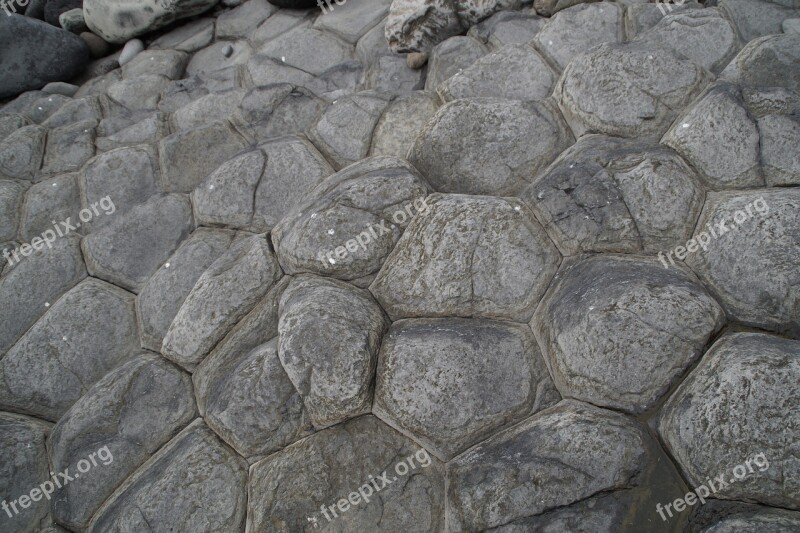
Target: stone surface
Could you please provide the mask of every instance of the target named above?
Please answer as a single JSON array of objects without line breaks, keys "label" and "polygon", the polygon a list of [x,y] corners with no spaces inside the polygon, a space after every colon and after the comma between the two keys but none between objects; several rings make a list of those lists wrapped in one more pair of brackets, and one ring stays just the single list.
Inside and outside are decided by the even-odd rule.
[{"label": "stone surface", "polygon": [[200,14],[216,4],[216,0],[167,0],[163,1],[149,0],[138,1],[122,0],[85,0],[83,5],[85,20],[91,31],[110,43],[125,43],[131,38],[165,26],[176,20]]},{"label": "stone surface", "polygon": [[243,97],[232,119],[240,131],[244,131],[259,141],[265,141],[288,135],[302,135],[314,124],[321,113],[327,107],[327,103],[312,92],[302,87],[294,87],[288,84],[276,84],[261,88],[257,88],[250,91]]},{"label": "stone surface", "polygon": [[755,530],[768,531],[792,531],[800,526],[800,513],[786,510],[756,505],[720,500],[712,500],[706,505],[699,508],[690,519],[687,531],[694,533],[704,532],[709,533],[733,533],[751,528]]},{"label": "stone surface", "polygon": [[688,271],[665,268],[658,260],[619,255],[568,259],[538,308],[531,324],[546,357],[556,385],[564,396],[637,414],[653,408],[689,366],[701,356],[706,344],[725,323],[725,315],[722,309]]},{"label": "stone surface", "polygon": [[489,52],[488,47],[475,38],[458,36],[446,40],[434,48],[430,54],[425,85],[425,90],[435,91],[441,83],[473,64],[475,61]]},{"label": "stone surface", "polygon": [[439,98],[431,93],[418,91],[411,94],[398,97],[387,106],[373,131],[370,155],[375,156],[393,156],[404,159],[413,145],[417,135],[434,115],[440,104]]},{"label": "stone surface", "polygon": [[537,16],[534,10],[526,10],[522,11],[501,11],[474,26],[468,31],[468,35],[477,39],[496,49],[511,44],[521,44],[530,42],[546,23],[547,19]]},{"label": "stone surface", "polygon": [[315,28],[329,32],[347,42],[354,44],[369,30],[378,24],[388,12],[392,0],[346,0],[339,5],[333,4],[329,6],[321,7],[324,16],[318,16],[314,24]]},{"label": "stone surface", "polygon": [[219,16],[216,22],[216,39],[246,38],[265,20],[278,10],[266,0],[250,0],[230,11]]},{"label": "stone surface", "polygon": [[791,33],[764,37],[756,39],[747,44],[729,64],[721,74],[719,78],[747,86],[782,87],[800,93],[800,72],[797,66],[800,62],[800,34]]},{"label": "stone surface", "polygon": [[301,396],[309,417],[316,428],[325,428],[370,411],[372,406],[373,380],[378,351],[383,333],[388,325],[384,313],[368,293],[340,281],[304,275],[296,277],[281,296],[278,353],[286,372]]},{"label": "stone surface", "polygon": [[96,120],[78,122],[74,124],[53,129],[48,132],[48,139],[40,173],[44,175],[62,174],[79,170],[87,161],[95,155],[95,132]]},{"label": "stone surface", "polygon": [[800,145],[800,117],[796,115],[782,115],[772,114],[759,119],[758,126],[760,134],[760,160],[765,181],[768,186],[800,185],[800,160],[793,152],[793,147]]},{"label": "stone surface", "polygon": [[742,38],[746,42],[768,35],[781,33],[781,24],[784,19],[795,17],[800,13],[800,6],[796,2],[793,9],[782,6],[777,2],[761,0],[719,0],[719,6],[735,24]]},{"label": "stone surface", "polygon": [[21,182],[10,180],[0,180],[0,241],[8,241],[15,238],[19,229],[20,223],[20,212],[26,193],[26,188]]},{"label": "stone surface", "polygon": [[0,144],[0,177],[4,177],[32,181],[40,167],[44,153],[47,130],[37,125],[28,125],[20,128],[9,134]]}]

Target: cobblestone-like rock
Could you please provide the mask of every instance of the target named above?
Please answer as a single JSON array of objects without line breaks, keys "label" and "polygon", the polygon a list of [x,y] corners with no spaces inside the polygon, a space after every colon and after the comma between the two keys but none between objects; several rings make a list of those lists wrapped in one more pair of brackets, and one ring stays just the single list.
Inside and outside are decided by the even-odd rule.
[{"label": "cobblestone-like rock", "polygon": [[528,9],[520,12],[516,11],[502,11],[495,14],[471,28],[467,35],[477,39],[495,49],[512,44],[521,44],[530,42],[546,23],[547,19],[537,16],[535,11]]},{"label": "cobblestone-like rock", "polygon": [[475,61],[489,52],[488,48],[478,40],[470,37],[457,36],[446,40],[437,46],[431,51],[428,63],[427,74],[425,89],[429,91],[435,91],[441,83],[473,64]]},{"label": "cobblestone-like rock", "polygon": [[386,108],[373,131],[370,155],[375,156],[381,155],[398,157],[404,159],[413,145],[417,135],[434,115],[440,104],[439,98],[434,94],[420,91],[407,95],[401,96],[393,100]]},{"label": "cobblestone-like rock", "polygon": [[747,44],[720,74],[720,78],[746,86],[781,87],[800,93],[800,70],[796,68],[800,60],[800,34],[791,34],[772,35],[756,39]]},{"label": "cobblestone-like rock", "polygon": [[0,144],[0,177],[32,181],[40,167],[45,147],[46,129],[36,124],[19,128],[7,136]]},{"label": "cobblestone-like rock", "polygon": [[13,180],[0,180],[0,241],[7,241],[15,238],[19,229],[20,223],[20,212],[23,201],[26,195],[26,187],[20,182]]},{"label": "cobblestone-like rock", "polygon": [[794,2],[793,9],[779,5],[779,2],[760,0],[721,0],[717,3],[720,7],[735,24],[742,38],[746,42],[768,35],[781,33],[781,25],[782,21],[789,18],[796,17],[800,14],[800,5]]}]

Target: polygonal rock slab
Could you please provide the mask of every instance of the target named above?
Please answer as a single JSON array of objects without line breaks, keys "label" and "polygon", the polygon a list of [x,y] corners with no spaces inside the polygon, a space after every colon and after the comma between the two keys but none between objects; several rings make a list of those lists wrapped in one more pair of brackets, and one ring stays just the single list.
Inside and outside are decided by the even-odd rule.
[{"label": "polygonal rock slab", "polygon": [[213,41],[214,31],[214,19],[208,18],[203,18],[180,25],[175,29],[163,35],[148,45],[150,50],[157,49],[169,49],[191,53],[205,47]]},{"label": "polygonal rock slab", "polygon": [[20,222],[20,211],[26,192],[26,186],[16,180],[0,180],[0,241],[7,241],[16,238]]},{"label": "polygonal rock slab", "polygon": [[380,156],[361,161],[327,178],[309,193],[310,198],[287,214],[273,229],[271,234],[275,249],[284,271],[288,274],[312,272],[347,280],[362,278],[378,271],[411,219],[425,206],[423,201],[430,191],[429,187],[412,166],[399,158]]},{"label": "polygonal rock slab", "polygon": [[301,395],[312,422],[318,428],[328,427],[353,417],[370,411],[372,404],[374,370],[382,336],[388,324],[383,311],[367,292],[340,281],[305,275],[293,279],[281,297],[278,353],[288,375]]},{"label": "polygonal rock slab", "polygon": [[386,45],[385,34],[385,23],[380,23],[375,26],[358,41],[356,48],[356,53],[362,64],[367,66],[364,77],[364,88],[404,94],[424,88],[427,71],[426,69],[412,69],[408,67],[406,57],[402,55],[393,53]]},{"label": "polygonal rock slab", "polygon": [[704,484],[708,478],[719,475],[725,486],[714,479],[716,498],[758,502],[773,506],[800,510],[800,394],[796,386],[800,377],[800,341],[793,341],[759,333],[737,333],[727,335],[718,340],[665,405],[658,424],[659,432],[692,486]]},{"label": "polygonal rock slab", "polygon": [[87,531],[91,533],[109,532],[140,531],[151,529],[151,523],[171,531],[240,531],[244,525],[246,510],[246,498],[247,466],[244,460],[220,441],[203,423],[201,419],[197,419],[159,451],[118,488],[95,515]]},{"label": "polygonal rock slab", "polygon": [[425,89],[434,92],[441,83],[473,64],[476,60],[488,53],[490,49],[478,40],[471,37],[461,36],[455,36],[444,41],[431,50],[428,62]]},{"label": "polygonal rock slab", "polygon": [[386,108],[373,131],[370,155],[375,156],[381,155],[392,156],[404,159],[413,145],[416,137],[436,111],[440,105],[439,97],[432,93],[418,91],[411,94],[401,96],[393,100]]},{"label": "polygonal rock slab", "polygon": [[527,326],[508,322],[452,318],[403,320],[393,324],[381,347],[373,412],[395,428],[419,441],[439,458],[445,461],[504,427],[557,402],[560,398],[548,373],[535,339]]},{"label": "polygonal rock slab", "polygon": [[747,42],[762,36],[781,33],[781,24],[783,20],[798,16],[800,12],[796,9],[793,10],[789,7],[800,8],[800,4],[793,0],[719,0],[720,7],[735,24],[744,41]]},{"label": "polygonal rock slab", "polygon": [[59,421],[53,429],[48,442],[54,469],[58,471],[70,470],[83,472],[83,466],[78,463],[89,458],[90,454],[100,451],[98,464],[94,465],[91,472],[57,490],[54,496],[53,513],[60,522],[74,529],[84,528],[93,514],[113,491],[120,484],[197,414],[189,375],[181,371],[157,355],[145,354],[117,368],[94,385]]},{"label": "polygonal rock slab", "polygon": [[354,59],[354,50],[353,46],[341,40],[330,33],[311,28],[299,27],[283,34],[265,44],[258,51],[259,55],[271,57],[278,60],[287,65],[317,76],[322,74],[331,68]]},{"label": "polygonal rock slab", "polygon": [[243,3],[234,9],[223,14],[217,17],[216,24],[216,39],[247,38],[265,20],[273,14],[278,11],[277,7],[266,0],[250,0]]},{"label": "polygonal rock slab", "polygon": [[183,131],[192,130],[214,121],[224,121],[229,118],[238,107],[246,92],[245,90],[236,88],[224,91],[214,92],[200,97],[178,109],[170,118],[174,131]]},{"label": "polygonal rock slab", "polygon": [[0,116],[0,141],[4,140],[9,135],[15,131],[23,127],[31,124],[31,121],[25,116],[21,114],[3,110],[3,112]]},{"label": "polygonal rock slab", "polygon": [[109,223],[83,240],[82,247],[89,271],[92,275],[116,284],[137,293],[148,279],[167,258],[173,253],[193,229],[193,224],[190,201],[185,196],[176,194],[159,194],[152,197],[146,203],[135,206],[127,214],[116,217]]},{"label": "polygonal rock slab", "polygon": [[[198,51],[193,55],[186,68],[186,76],[202,75],[211,75],[223,71],[235,72],[238,65],[246,64],[250,59],[253,53],[252,47],[246,39],[231,41],[218,41]],[[226,52],[230,46],[233,50],[228,56]]]},{"label": "polygonal rock slab", "polygon": [[661,136],[682,109],[700,94],[713,77],[706,69],[688,59],[681,59],[671,51],[646,45],[630,43],[626,44],[603,44],[576,58],[566,68],[554,91],[554,96],[576,136],[580,137],[587,133],[599,133],[632,138]]},{"label": "polygonal rock slab", "polygon": [[353,44],[371,28],[378,24],[388,11],[391,0],[354,0],[331,5],[323,4],[321,8],[324,16],[318,16],[314,24],[315,28],[329,32],[346,41]]},{"label": "polygonal rock slab", "polygon": [[161,93],[167,89],[171,85],[171,80],[165,76],[157,75],[144,75],[128,80],[122,80],[111,83],[106,90],[107,94],[115,101],[129,109],[134,110],[156,110],[161,97]]},{"label": "polygonal rock slab", "polygon": [[527,207],[513,199],[459,195],[435,195],[425,202],[431,207],[412,223],[379,273],[370,289],[393,319],[427,316],[436,317],[455,316],[501,318],[520,321],[528,321],[561,262],[560,254]]},{"label": "polygonal rock slab", "polygon": [[477,98],[451,102],[442,107],[419,135],[409,155],[410,162],[426,176],[437,191],[468,194],[513,195],[556,158],[558,154],[574,143],[574,139],[557,108],[548,100],[537,102],[526,102],[488,98]]},{"label": "polygonal rock slab", "polygon": [[782,115],[772,114],[758,119],[758,126],[761,136],[760,141],[760,154],[763,174],[767,185],[771,186],[792,185],[800,185],[800,161],[792,147],[800,146],[800,115]]},{"label": "polygonal rock slab", "polygon": [[[66,221],[68,217],[73,217],[81,211],[81,200],[77,174],[67,174],[42,181],[33,185],[28,189],[22,209],[20,224],[20,238],[27,242],[49,230],[53,231],[53,221]],[[83,233],[77,227],[75,233]],[[63,226],[59,224],[59,228],[63,229]]]},{"label": "polygonal rock slab", "polygon": [[797,67],[800,57],[800,34],[796,33],[770,35],[756,39],[748,43],[730,63],[720,75],[720,78],[736,83],[749,86],[783,87],[800,93],[800,71]]},{"label": "polygonal rock slab", "polygon": [[444,526],[444,466],[415,443],[393,430],[369,414],[323,431],[290,446],[253,465],[248,488],[249,503],[246,531],[270,531],[286,533],[301,531],[314,531],[314,526],[321,526],[321,530],[346,531],[405,531],[419,533],[442,531]]},{"label": "polygonal rock slab", "polygon": [[555,382],[562,395],[634,413],[641,413],[653,407],[687,368],[701,355],[707,342],[724,324],[726,318],[722,309],[695,280],[691,274],[675,268],[668,269],[655,259],[627,256],[604,255],[567,259],[538,309],[531,324],[547,359]]},{"label": "polygonal rock slab", "polygon": [[191,371],[236,322],[249,312],[258,301],[283,274],[268,242],[262,234],[239,239],[203,273],[177,313],[164,339],[161,352],[166,357]]},{"label": "polygonal rock slab", "polygon": [[495,49],[511,44],[520,44],[530,42],[545,24],[548,20],[542,17],[537,16],[535,10],[529,9],[522,11],[501,11],[474,26],[469,30],[467,35],[483,42]]},{"label": "polygonal rock slab", "polygon": [[588,252],[654,253],[685,242],[690,236],[703,205],[704,191],[695,172],[673,151],[659,144],[588,134],[563,153],[548,169],[519,195],[531,207],[565,255]]},{"label": "polygonal rock slab", "polygon": [[4,177],[32,181],[41,164],[44,152],[47,129],[37,125],[23,126],[16,130],[0,142],[0,177]]},{"label": "polygonal rock slab", "polygon": [[706,505],[697,508],[690,518],[687,533],[738,533],[742,531],[796,531],[800,526],[800,512],[796,512],[764,506],[724,500],[710,500]]},{"label": "polygonal rock slab", "polygon": [[[9,510],[0,513],[0,527],[4,531],[39,531],[49,522],[49,500],[40,496],[36,502],[29,498],[30,491],[51,477],[46,447],[46,439],[50,429],[50,425],[35,419],[10,413],[0,413],[0,454],[4,459],[0,465],[0,491]],[[29,499],[24,509],[19,502],[19,496],[24,496]]]},{"label": "polygonal rock slab", "polygon": [[591,524],[591,530],[630,533],[645,531],[664,533],[680,530],[685,517],[674,518],[669,523],[661,521],[655,511],[656,503],[670,501],[683,494],[680,477],[657,443],[640,423],[624,415],[572,400],[566,400],[487,440],[448,463],[448,532],[481,531],[503,526],[502,531],[564,531],[568,524]]},{"label": "polygonal rock slab", "polygon": [[133,79],[139,76],[148,75],[162,75],[172,80],[176,80],[182,78],[189,56],[184,52],[173,50],[147,50],[138,54],[129,62],[122,67],[122,74],[125,79]]},{"label": "polygonal rock slab", "polygon": [[58,420],[68,408],[84,394],[90,386],[110,370],[133,357],[139,350],[139,346],[132,294],[107,283],[91,278],[79,283],[51,306],[48,313],[23,336],[0,362],[0,405],[50,420]]},{"label": "polygonal rock slab", "polygon": [[756,327],[788,333],[795,337],[800,337],[800,271],[797,267],[800,262],[800,244],[796,238],[800,229],[800,190],[785,188],[747,191],[712,192],[708,195],[704,209],[695,231],[695,242],[710,241],[706,249],[688,247],[687,263],[718,299],[732,319]]},{"label": "polygonal rock slab", "polygon": [[48,133],[47,145],[42,164],[41,174],[46,175],[59,174],[78,170],[91,158],[95,155],[95,127],[97,123],[94,119],[52,129]]},{"label": "polygonal rock slab", "polygon": [[265,87],[256,87],[246,94],[239,104],[239,108],[234,114],[232,119],[238,129],[261,141],[288,135],[301,135],[311,127],[328,104],[303,87],[295,87],[289,84],[272,84]]}]

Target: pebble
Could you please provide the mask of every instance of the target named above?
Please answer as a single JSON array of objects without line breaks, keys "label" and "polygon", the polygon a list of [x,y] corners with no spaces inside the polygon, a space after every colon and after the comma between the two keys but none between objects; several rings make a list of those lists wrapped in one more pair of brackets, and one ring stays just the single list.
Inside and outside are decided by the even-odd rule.
[{"label": "pebble", "polygon": [[144,45],[142,41],[138,39],[132,39],[125,44],[118,60],[120,65],[123,66],[128,63],[135,58],[138,54],[144,50]]},{"label": "pebble", "polygon": [[49,94],[57,94],[65,96],[70,97],[74,96],[79,89],[79,87],[75,85],[63,82],[51,82],[41,89],[42,91]]},{"label": "pebble", "polygon": [[408,54],[406,59],[408,67],[415,70],[422,68],[426,64],[428,60],[428,54],[419,52],[413,52]]},{"label": "pebble", "polygon": [[96,59],[104,57],[110,53],[110,45],[96,34],[89,32],[82,32],[79,37],[88,45],[92,57]]}]

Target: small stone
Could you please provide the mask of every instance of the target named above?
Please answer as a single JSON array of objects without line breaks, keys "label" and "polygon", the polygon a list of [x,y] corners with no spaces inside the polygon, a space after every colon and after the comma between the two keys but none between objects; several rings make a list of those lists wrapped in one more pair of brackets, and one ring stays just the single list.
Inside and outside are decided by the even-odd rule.
[{"label": "small stone", "polygon": [[71,33],[78,34],[88,31],[83,14],[83,10],[81,8],[77,8],[62,13],[59,17],[59,22],[62,28]]},{"label": "small stone", "polygon": [[121,52],[118,61],[121,66],[123,66],[133,60],[138,54],[144,50],[144,45],[142,41],[138,39],[132,39],[126,43]]},{"label": "small stone", "polygon": [[232,45],[231,44],[227,44],[222,50],[222,54],[227,58],[229,58],[233,55],[234,51],[234,49]]},{"label": "small stone", "polygon": [[69,97],[73,97],[78,90],[80,90],[78,86],[63,82],[51,82],[41,89],[42,91],[49,94],[57,94]]},{"label": "small stone", "polygon": [[793,18],[791,19],[787,19],[782,22],[782,29],[784,33],[800,33],[800,18]]},{"label": "small stone", "polygon": [[107,56],[110,52],[110,45],[100,37],[90,32],[80,33],[80,38],[88,45],[92,58],[98,59]]},{"label": "small stone", "polygon": [[412,52],[407,55],[406,60],[408,67],[412,69],[420,69],[427,63],[429,55],[428,53],[420,52]]}]

